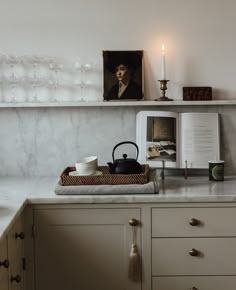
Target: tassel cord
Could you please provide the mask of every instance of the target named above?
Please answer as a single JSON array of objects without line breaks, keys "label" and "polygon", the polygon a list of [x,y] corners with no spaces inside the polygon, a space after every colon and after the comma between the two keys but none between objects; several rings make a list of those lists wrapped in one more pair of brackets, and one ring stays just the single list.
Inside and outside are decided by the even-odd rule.
[{"label": "tassel cord", "polygon": [[137,244],[137,231],[135,226],[132,226],[132,242],[130,251],[129,262],[129,269],[128,274],[129,278],[133,281],[139,281],[141,277],[140,272],[141,274],[140,263],[140,258],[138,249]]}]

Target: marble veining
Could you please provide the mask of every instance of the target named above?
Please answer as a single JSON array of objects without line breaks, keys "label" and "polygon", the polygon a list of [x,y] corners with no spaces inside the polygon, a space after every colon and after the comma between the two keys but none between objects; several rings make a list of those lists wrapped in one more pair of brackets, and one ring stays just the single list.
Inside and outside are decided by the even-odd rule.
[{"label": "marble veining", "polygon": [[[98,155],[99,165],[104,165],[111,160],[113,147],[119,142],[128,140],[135,141],[136,135],[136,113],[141,110],[159,110],[183,112],[219,112],[221,124],[221,158],[225,160],[225,171],[226,175],[236,175],[236,152],[234,147],[236,134],[235,130],[236,126],[235,114],[236,106],[163,106],[159,107],[133,107],[129,106],[115,107],[60,107],[56,108],[50,107],[40,108],[34,107],[30,108],[0,108],[0,134],[1,138],[0,147],[0,176],[19,176],[28,177],[51,176],[58,176],[64,168],[75,163],[80,158],[91,155]],[[128,152],[131,157],[135,157],[133,152]],[[120,153],[117,158],[122,158]]]},{"label": "marble veining", "polygon": [[132,109],[118,108],[114,110],[99,108],[88,108],[84,109],[76,108],[32,108],[18,108],[16,109],[3,109],[0,113],[0,133],[1,137],[0,150],[0,176],[58,176],[65,167],[70,165],[74,165],[77,160],[83,157],[91,155],[97,155],[99,159],[99,164],[102,165],[111,160],[112,150],[115,144],[121,141],[128,140],[135,141],[135,115]]}]

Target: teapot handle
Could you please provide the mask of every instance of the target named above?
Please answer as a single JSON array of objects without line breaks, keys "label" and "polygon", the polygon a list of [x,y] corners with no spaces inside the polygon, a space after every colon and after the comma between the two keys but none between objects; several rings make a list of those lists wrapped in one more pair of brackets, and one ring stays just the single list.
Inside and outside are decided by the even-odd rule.
[{"label": "teapot handle", "polygon": [[113,149],[112,155],[113,161],[113,163],[115,159],[114,158],[114,154],[117,147],[124,144],[131,144],[135,146],[137,151],[136,160],[137,161],[139,153],[139,149],[136,143],[135,143],[131,141],[123,141],[125,142],[118,143]]}]

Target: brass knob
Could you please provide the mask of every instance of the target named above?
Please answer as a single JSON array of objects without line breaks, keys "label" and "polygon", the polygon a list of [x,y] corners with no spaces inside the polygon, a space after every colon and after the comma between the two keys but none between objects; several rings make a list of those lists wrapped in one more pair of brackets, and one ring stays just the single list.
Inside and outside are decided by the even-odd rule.
[{"label": "brass knob", "polygon": [[192,256],[198,256],[199,255],[199,251],[193,248],[189,251],[189,254]]},{"label": "brass knob", "polygon": [[194,287],[192,287],[188,290],[198,290],[198,288]]},{"label": "brass knob", "polygon": [[21,233],[15,233],[15,239],[21,238],[19,239],[23,240],[24,238],[25,237],[23,232],[19,232]]},{"label": "brass knob", "polygon": [[129,224],[132,226],[137,226],[138,224],[138,220],[137,220],[133,218],[129,220]]},{"label": "brass knob", "polygon": [[2,266],[6,268],[9,268],[9,262],[6,258],[2,263],[0,260],[0,268]]},{"label": "brass knob", "polygon": [[200,224],[200,221],[194,218],[190,218],[192,219],[189,221],[189,223],[191,226],[196,226]]},{"label": "brass knob", "polygon": [[16,281],[14,282],[19,283],[21,282],[21,276],[19,275],[15,275],[17,276],[11,276],[11,282],[12,282]]}]

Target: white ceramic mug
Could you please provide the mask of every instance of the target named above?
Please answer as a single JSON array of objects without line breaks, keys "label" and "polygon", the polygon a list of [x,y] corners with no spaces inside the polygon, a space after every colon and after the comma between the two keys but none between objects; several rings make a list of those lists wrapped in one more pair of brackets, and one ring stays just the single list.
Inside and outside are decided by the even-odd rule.
[{"label": "white ceramic mug", "polygon": [[97,156],[89,156],[77,161],[75,164],[76,171],[81,175],[92,175],[96,173],[98,166],[98,160]]}]

